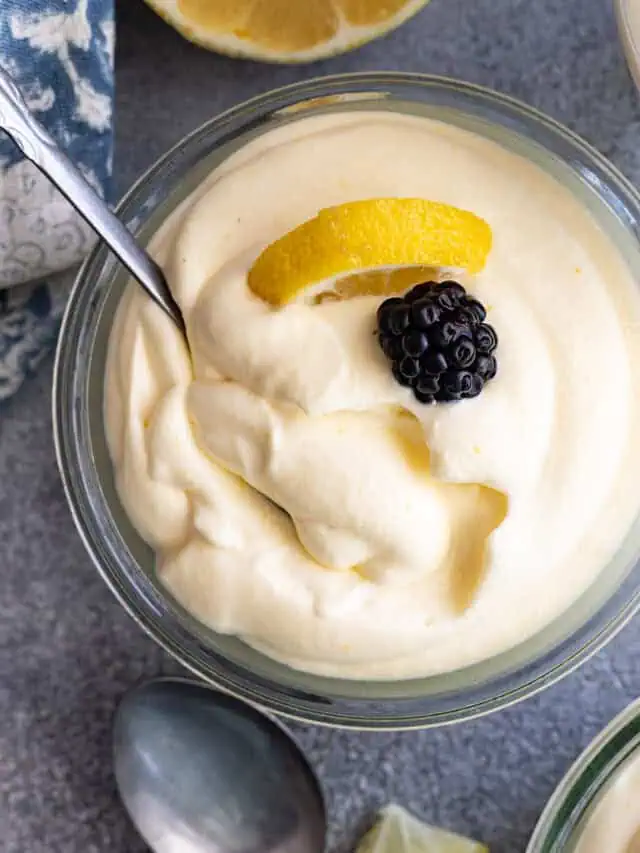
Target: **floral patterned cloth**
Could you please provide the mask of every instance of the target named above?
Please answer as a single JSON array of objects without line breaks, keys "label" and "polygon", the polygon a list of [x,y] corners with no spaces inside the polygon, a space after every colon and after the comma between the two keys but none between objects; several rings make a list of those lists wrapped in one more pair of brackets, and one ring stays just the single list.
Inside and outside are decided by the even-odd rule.
[{"label": "floral patterned cloth", "polygon": [[[114,29],[112,0],[0,0],[0,63],[15,79],[36,117],[42,122],[96,188],[107,193],[112,149],[111,114],[112,110]],[[53,346],[74,266],[85,256],[93,241],[93,233],[32,164],[24,160],[12,141],[0,131],[0,403],[14,393]]]}]

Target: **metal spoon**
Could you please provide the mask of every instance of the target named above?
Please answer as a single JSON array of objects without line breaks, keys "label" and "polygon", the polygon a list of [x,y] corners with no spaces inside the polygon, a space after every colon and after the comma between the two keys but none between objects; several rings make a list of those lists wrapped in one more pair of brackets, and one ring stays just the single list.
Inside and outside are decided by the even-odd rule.
[{"label": "metal spoon", "polygon": [[159,306],[164,309],[187,338],[183,316],[170,291],[164,273],[146,251],[139,246],[129,231],[117,218],[58,147],[53,139],[31,114],[16,84],[10,76],[0,66],[0,128],[9,135],[27,158],[31,161],[46,175],[105,242]]},{"label": "metal spoon", "polygon": [[114,728],[114,759],[116,780],[122,800],[140,834],[156,853],[324,853],[327,821],[322,791],[316,776],[298,746],[282,726],[249,705],[191,680],[174,678],[150,680],[126,695],[117,711]]}]

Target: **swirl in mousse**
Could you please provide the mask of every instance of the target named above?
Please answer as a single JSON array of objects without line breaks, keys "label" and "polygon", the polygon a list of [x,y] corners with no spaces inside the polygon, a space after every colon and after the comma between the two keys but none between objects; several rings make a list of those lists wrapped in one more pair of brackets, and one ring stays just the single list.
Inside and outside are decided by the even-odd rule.
[{"label": "swirl in mousse", "polygon": [[254,139],[222,163],[168,219],[150,242],[187,320],[191,355],[168,319],[132,284],[120,303],[109,343],[105,398],[106,429],[120,499],[138,532],[156,552],[159,578],[179,603],[214,631],[238,635],[255,648],[295,668],[335,677],[376,679],[407,678],[452,671],[512,648],[558,617],[587,589],[617,551],[640,506],[638,411],[640,358],[633,328],[640,318],[635,282],[614,245],[574,194],[534,163],[489,139],[436,120],[387,112],[366,111],[302,118]]}]

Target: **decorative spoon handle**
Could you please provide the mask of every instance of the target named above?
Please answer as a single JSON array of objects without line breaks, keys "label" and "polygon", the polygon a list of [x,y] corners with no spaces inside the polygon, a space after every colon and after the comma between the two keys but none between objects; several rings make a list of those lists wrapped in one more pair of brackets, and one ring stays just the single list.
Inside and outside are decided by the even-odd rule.
[{"label": "decorative spoon handle", "polygon": [[10,136],[26,157],[36,165],[53,183],[105,242],[156,302],[174,320],[184,335],[185,327],[181,312],[170,291],[163,272],[149,254],[139,246],[129,231],[111,211],[78,170],[62,152],[48,133],[36,120],[30,112],[17,85],[9,75],[0,66],[0,128]]}]

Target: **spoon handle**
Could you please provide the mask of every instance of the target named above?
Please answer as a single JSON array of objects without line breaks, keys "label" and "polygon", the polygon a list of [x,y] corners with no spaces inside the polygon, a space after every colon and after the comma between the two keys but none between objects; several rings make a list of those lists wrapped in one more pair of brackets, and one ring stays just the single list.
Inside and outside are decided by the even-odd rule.
[{"label": "spoon handle", "polygon": [[154,299],[184,331],[184,324],[181,312],[174,300],[161,269],[149,255],[137,243],[131,234],[87,182],[80,172],[62,152],[48,133],[35,119],[29,110],[16,83],[0,66],[0,128],[10,136],[26,157],[43,172],[78,211]]}]

